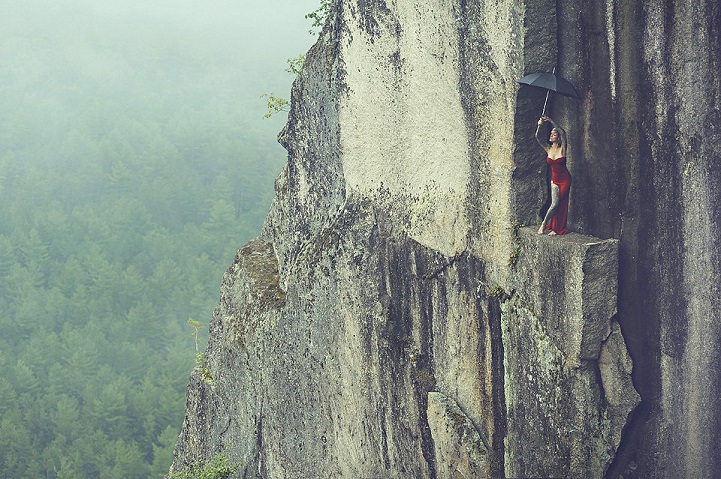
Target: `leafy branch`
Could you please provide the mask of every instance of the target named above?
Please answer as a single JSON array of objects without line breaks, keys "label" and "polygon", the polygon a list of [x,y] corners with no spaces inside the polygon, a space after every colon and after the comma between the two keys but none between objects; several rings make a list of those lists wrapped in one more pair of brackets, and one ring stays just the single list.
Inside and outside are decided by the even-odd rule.
[{"label": "leafy branch", "polygon": [[313,22],[309,33],[314,36],[320,32],[313,29],[322,29],[330,12],[332,0],[321,0],[320,6],[314,11],[305,15],[305,19],[311,19]]},{"label": "leafy branch", "polygon": [[287,59],[288,67],[284,70],[288,73],[296,76],[300,74],[306,57],[304,54],[302,54],[295,58],[291,58]]},{"label": "leafy branch", "polygon": [[283,111],[284,112],[289,112],[289,101],[286,99],[274,96],[274,94],[269,94],[265,93],[261,95],[261,98],[268,98],[266,106],[267,106],[268,112],[262,117],[265,119],[269,118],[276,113]]},{"label": "leafy branch", "polygon": [[201,340],[199,336],[200,329],[203,325],[201,323],[190,318],[188,318],[188,324],[195,330],[192,334],[195,342],[196,358],[196,365],[200,367],[200,375],[204,382],[212,385],[214,380],[209,368],[204,363],[204,356],[199,347]]}]

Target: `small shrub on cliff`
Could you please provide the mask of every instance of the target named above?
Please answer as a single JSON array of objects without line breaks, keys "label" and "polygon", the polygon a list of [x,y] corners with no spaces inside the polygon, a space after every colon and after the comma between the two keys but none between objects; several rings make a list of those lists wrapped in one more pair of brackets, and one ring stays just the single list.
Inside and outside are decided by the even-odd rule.
[{"label": "small shrub on cliff", "polygon": [[209,460],[198,465],[192,466],[187,470],[171,474],[171,479],[227,479],[237,471],[242,464],[238,463],[231,465],[227,456],[223,453],[218,453]]},{"label": "small shrub on cliff", "polygon": [[298,76],[301,72],[305,61],[305,56],[306,55],[302,54],[295,58],[289,58],[287,61],[288,66],[285,71],[290,74]]},{"label": "small shrub on cliff", "polygon": [[501,300],[504,300],[507,295],[504,289],[500,285],[496,284],[491,288],[490,288],[488,292],[489,296],[493,298],[497,298]]},{"label": "small shrub on cliff", "polygon": [[273,94],[263,93],[260,98],[268,98],[267,103],[268,112],[262,117],[266,119],[269,118],[274,114],[282,111],[287,113],[289,110],[289,101],[283,98],[277,97]]},{"label": "small shrub on cliff", "polygon": [[316,28],[320,29],[323,27],[330,12],[331,6],[331,0],[321,0],[321,4],[317,9],[310,13],[305,16],[306,19],[311,19],[313,22],[311,30],[309,30],[309,33],[314,36],[320,32],[315,30]]}]

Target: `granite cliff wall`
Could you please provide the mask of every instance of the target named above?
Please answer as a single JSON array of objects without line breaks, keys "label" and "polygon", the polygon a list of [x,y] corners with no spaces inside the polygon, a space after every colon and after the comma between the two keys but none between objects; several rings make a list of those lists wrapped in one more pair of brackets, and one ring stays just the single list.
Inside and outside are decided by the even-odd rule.
[{"label": "granite cliff wall", "polygon": [[[714,2],[521,0],[434,0],[426,1],[338,0],[294,87],[288,123],[279,138],[288,151],[288,163],[276,182],[276,196],[261,236],[243,247],[224,278],[203,364],[191,374],[185,420],[171,472],[222,451],[244,464],[237,477],[291,478],[304,477],[711,477],[720,469],[712,450],[718,436],[718,418],[719,296],[719,81],[721,10]],[[572,189],[570,219],[576,234],[560,238],[540,237],[520,223],[536,224],[547,186],[543,155],[532,137],[544,95],[515,83],[523,74],[555,67],[579,88],[581,101],[553,98],[551,114],[568,129]]]},{"label": "granite cliff wall", "polygon": [[573,214],[579,229],[620,240],[619,319],[635,364],[634,382],[644,400],[625,437],[615,475],[634,470],[642,477],[715,477],[721,470],[720,458],[715,451],[720,429],[719,350],[721,330],[717,321],[721,305],[719,289],[720,152],[719,131],[721,7],[718,2],[645,1],[641,2],[598,2],[581,7],[571,2],[560,2],[560,10],[567,12],[559,26],[559,61],[585,93],[583,102],[566,112],[581,148],[573,151],[579,165],[574,176],[588,193],[576,196]]}]

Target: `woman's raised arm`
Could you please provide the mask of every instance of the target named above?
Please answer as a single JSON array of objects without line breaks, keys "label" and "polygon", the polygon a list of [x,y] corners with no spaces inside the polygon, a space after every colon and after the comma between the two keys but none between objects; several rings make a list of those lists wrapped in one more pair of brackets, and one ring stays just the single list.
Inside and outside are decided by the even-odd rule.
[{"label": "woman's raised arm", "polygon": [[542,125],[545,117],[541,117],[538,122],[538,126],[535,135],[535,137],[540,146],[544,149],[544,151],[548,152],[549,148],[548,144],[541,139],[540,136],[540,128]]}]

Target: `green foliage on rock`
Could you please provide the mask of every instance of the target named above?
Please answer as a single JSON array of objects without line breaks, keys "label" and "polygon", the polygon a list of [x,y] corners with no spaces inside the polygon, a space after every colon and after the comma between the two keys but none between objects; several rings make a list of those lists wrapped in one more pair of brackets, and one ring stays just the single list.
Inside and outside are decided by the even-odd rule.
[{"label": "green foliage on rock", "polygon": [[171,479],[227,479],[239,469],[242,464],[239,463],[231,464],[227,456],[223,453],[218,453],[209,460],[198,465],[191,467],[184,471],[171,474]]},{"label": "green foliage on rock", "polygon": [[318,8],[312,12],[307,14],[305,18],[313,21],[312,28],[308,31],[312,35],[317,35],[319,31],[325,24],[327,18],[330,12],[332,5],[332,0],[321,0],[320,4]]},{"label": "green foliage on rock", "polygon": [[273,94],[264,93],[260,97],[268,100],[266,104],[268,111],[262,118],[267,119],[275,114],[281,112],[289,112],[289,102],[286,98],[277,97]]},{"label": "green foliage on rock", "polygon": [[304,54],[302,54],[295,58],[289,58],[287,61],[288,66],[285,71],[290,74],[296,76],[300,74],[304,63],[306,58]]}]

